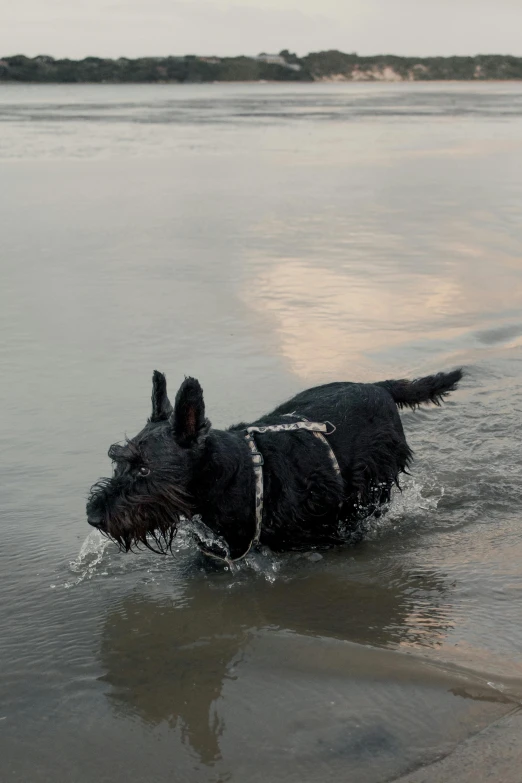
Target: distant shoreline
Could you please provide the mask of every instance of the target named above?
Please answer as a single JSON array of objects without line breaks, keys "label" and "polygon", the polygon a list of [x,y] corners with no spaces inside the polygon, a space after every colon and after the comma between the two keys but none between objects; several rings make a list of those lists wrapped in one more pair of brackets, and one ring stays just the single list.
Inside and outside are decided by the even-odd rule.
[{"label": "distant shoreline", "polygon": [[345,83],[352,82],[375,83],[428,82],[499,82],[522,81],[522,58],[509,55],[479,55],[472,57],[400,57],[392,55],[379,55],[367,57],[335,51],[313,52],[301,58],[286,49],[278,54],[263,54],[253,57],[181,56],[113,59],[90,57],[81,60],[59,59],[46,55],[29,58],[22,55],[0,57],[0,85],[9,83],[112,84],[281,83]]},{"label": "distant shoreline", "polygon": [[198,82],[159,81],[153,82],[135,81],[115,82],[108,82],[84,81],[80,82],[34,81],[10,81],[0,80],[0,92],[2,87],[10,85],[47,86],[99,86],[103,87],[120,86],[136,86],[193,87],[246,85],[255,86],[286,86],[290,85],[294,87],[326,86],[355,84],[369,86],[414,85],[418,86],[439,85],[443,84],[452,85],[509,84],[516,84],[522,81],[522,77],[518,79],[435,79],[427,81],[415,81],[403,80],[399,81],[373,80],[320,80],[295,82],[287,82],[280,80],[239,80]]}]

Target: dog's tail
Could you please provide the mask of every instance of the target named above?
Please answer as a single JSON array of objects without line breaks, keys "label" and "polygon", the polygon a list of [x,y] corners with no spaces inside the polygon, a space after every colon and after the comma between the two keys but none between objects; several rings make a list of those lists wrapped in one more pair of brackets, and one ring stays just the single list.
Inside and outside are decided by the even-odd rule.
[{"label": "dog's tail", "polygon": [[408,407],[414,409],[424,403],[432,403],[439,406],[449,393],[455,390],[463,375],[461,368],[448,373],[442,373],[413,380],[388,380],[374,384],[384,388],[389,392],[399,408]]}]

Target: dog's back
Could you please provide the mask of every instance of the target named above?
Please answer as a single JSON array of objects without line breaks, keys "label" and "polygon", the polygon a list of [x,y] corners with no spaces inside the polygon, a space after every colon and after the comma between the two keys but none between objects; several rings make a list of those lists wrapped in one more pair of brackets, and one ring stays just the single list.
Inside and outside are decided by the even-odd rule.
[{"label": "dog's back", "polygon": [[[354,403],[358,400],[375,402],[380,401],[384,406],[391,396],[398,408],[408,407],[415,408],[423,404],[431,404],[439,405],[451,391],[455,391],[457,386],[463,375],[462,370],[458,369],[448,373],[442,373],[413,380],[389,380],[373,383],[335,382],[307,389],[276,408],[272,414],[287,414],[293,405],[301,406],[339,406],[343,407],[348,403]],[[386,390],[386,396],[379,393],[375,396],[375,388]]]},{"label": "dog's back", "polygon": [[412,452],[407,443],[398,409],[405,407],[415,408],[423,404],[439,404],[455,388],[462,377],[462,370],[456,370],[449,373],[440,373],[411,381],[405,380],[391,380],[375,383],[336,382],[308,389],[281,405],[259,422],[266,424],[275,423],[282,416],[294,413],[312,421],[331,422],[336,430],[327,438],[338,460],[345,484],[345,496],[351,504],[362,505],[388,501],[392,484],[398,484],[399,475],[407,470],[412,460]]}]

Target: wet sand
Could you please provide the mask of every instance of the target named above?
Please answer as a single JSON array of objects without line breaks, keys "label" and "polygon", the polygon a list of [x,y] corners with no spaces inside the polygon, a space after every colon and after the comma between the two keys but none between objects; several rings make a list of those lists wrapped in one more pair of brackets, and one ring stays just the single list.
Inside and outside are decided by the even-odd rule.
[{"label": "wet sand", "polygon": [[460,745],[450,754],[441,760],[399,779],[400,783],[448,783],[448,781],[457,781],[461,783],[485,783],[490,780],[499,783],[520,783],[522,776],[522,715],[519,708],[505,717],[493,723],[485,729]]}]

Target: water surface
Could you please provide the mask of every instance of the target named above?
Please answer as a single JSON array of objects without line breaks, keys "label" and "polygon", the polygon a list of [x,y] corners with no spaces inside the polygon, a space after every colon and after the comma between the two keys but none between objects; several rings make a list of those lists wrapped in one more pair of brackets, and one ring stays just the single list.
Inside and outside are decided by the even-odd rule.
[{"label": "water surface", "polygon": [[[0,91],[2,209],[0,386],[2,475],[0,758],[1,781],[231,781],[388,781],[446,752],[499,715],[518,707],[522,694],[522,531],[519,507],[522,433],[522,87],[516,84],[348,85],[64,86],[4,85]],[[174,557],[124,556],[88,531],[83,508],[89,484],[108,471],[108,444],[140,429],[148,415],[152,369],[165,370],[173,394],[186,373],[197,376],[204,387],[209,417],[217,427],[261,414],[293,393],[319,382],[415,376],[462,365],[468,370],[461,388],[444,408],[403,414],[404,427],[416,457],[413,474],[364,544],[349,550],[283,556],[261,551],[232,572],[207,564],[181,534]]]}]

